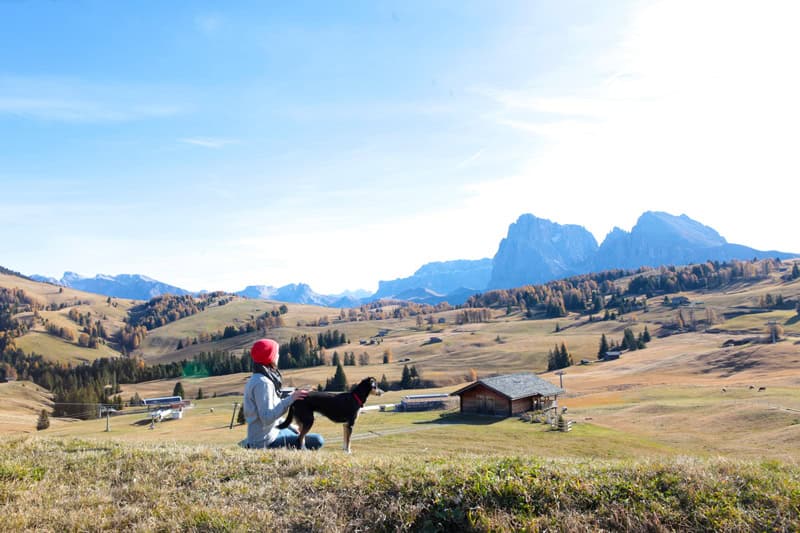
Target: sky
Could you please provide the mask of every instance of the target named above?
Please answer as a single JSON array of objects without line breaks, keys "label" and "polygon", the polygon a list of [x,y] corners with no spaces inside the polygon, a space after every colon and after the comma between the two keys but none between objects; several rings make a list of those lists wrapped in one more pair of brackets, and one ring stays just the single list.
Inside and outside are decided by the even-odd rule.
[{"label": "sky", "polygon": [[427,262],[493,257],[512,222],[527,212],[560,224],[582,224],[600,243],[615,226],[630,231],[645,210],[684,214],[718,231],[727,241],[763,250],[800,252],[796,222],[800,172],[800,71],[798,67],[800,3],[793,1],[454,1],[349,2],[0,0],[0,265],[22,273],[60,277],[67,270],[86,276],[139,273],[188,290],[240,290],[249,285],[309,284],[315,292],[376,291],[379,281],[407,277]]}]

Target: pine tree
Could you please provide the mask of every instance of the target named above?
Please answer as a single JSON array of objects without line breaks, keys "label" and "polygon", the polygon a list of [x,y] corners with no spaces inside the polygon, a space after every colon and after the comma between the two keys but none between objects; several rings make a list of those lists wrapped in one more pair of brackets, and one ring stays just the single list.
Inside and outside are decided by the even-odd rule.
[{"label": "pine tree", "polygon": [[411,388],[419,387],[421,380],[421,375],[413,364],[410,368],[410,380]]},{"label": "pine tree", "polygon": [[400,384],[401,388],[406,389],[411,388],[412,383],[412,379],[411,372],[408,365],[404,365],[402,373],[401,382]]},{"label": "pine tree", "polygon": [[183,387],[182,382],[178,381],[175,385],[173,391],[173,396],[179,396],[184,399],[185,395]]},{"label": "pine tree", "polygon": [[243,409],[243,405],[239,404],[238,407],[237,424],[242,425],[246,423],[246,421]]},{"label": "pine tree", "polygon": [[599,347],[598,354],[597,353],[598,359],[602,359],[609,350],[610,349],[605,334],[602,334]]},{"label": "pine tree", "polygon": [[338,363],[336,371],[332,379],[327,382],[326,390],[333,391],[343,391],[347,390],[348,386],[347,379],[345,374],[341,363]]},{"label": "pine tree", "polygon": [[379,384],[379,388],[384,391],[388,391],[389,389],[389,383],[387,379],[385,374],[383,374]]},{"label": "pine tree", "polygon": [[565,343],[562,342],[559,354],[559,361],[560,365],[559,368],[565,368],[573,364],[572,358],[567,349]]},{"label": "pine tree", "polygon": [[604,309],[604,299],[599,293],[595,293],[592,298],[592,313],[598,313]]},{"label": "pine tree", "polygon": [[548,354],[548,371],[556,370],[568,367],[573,364],[572,358],[567,349],[565,344],[562,342],[560,349],[557,344]]},{"label": "pine tree", "polygon": [[198,388],[198,390],[196,398],[197,400],[201,400],[204,399],[204,394],[202,388]]},{"label": "pine tree", "polygon": [[633,351],[639,347],[634,334],[630,328],[625,328],[623,340],[621,345],[622,349],[627,349]]},{"label": "pine tree", "polygon": [[558,350],[557,348],[554,350],[550,350],[548,353],[548,361],[547,370],[549,371],[558,370]]},{"label": "pine tree", "polygon": [[140,396],[139,395],[137,391],[131,398],[129,401],[129,405],[132,406],[136,406],[141,405],[142,401]]},{"label": "pine tree", "polygon": [[37,423],[37,427],[36,425],[37,430],[44,430],[49,428],[50,424],[49,416],[46,410],[42,409],[39,417]]}]

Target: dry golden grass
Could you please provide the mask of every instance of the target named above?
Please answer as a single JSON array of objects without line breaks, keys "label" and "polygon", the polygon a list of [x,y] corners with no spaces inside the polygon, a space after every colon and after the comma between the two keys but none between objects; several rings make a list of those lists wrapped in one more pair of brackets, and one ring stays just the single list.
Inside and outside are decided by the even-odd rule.
[{"label": "dry golden grass", "polygon": [[390,454],[349,456],[279,450],[258,452],[207,445],[124,443],[86,439],[25,438],[0,442],[0,505],[5,527],[14,531],[92,531],[96,530],[179,531],[570,531],[795,531],[800,523],[797,495],[798,469],[796,465],[677,458],[642,460],[553,460],[498,454],[431,453],[425,460]]},{"label": "dry golden grass", "polygon": [[52,411],[52,396],[49,391],[31,382],[25,381],[0,383],[0,434],[11,434],[36,432],[36,424],[42,409],[46,409],[48,413]]},{"label": "dry golden grass", "polygon": [[28,353],[33,353],[44,355],[48,360],[74,364],[84,362],[90,362],[103,357],[109,358],[121,355],[106,344],[101,344],[96,348],[81,347],[75,342],[70,342],[41,331],[34,330],[15,340],[16,346]]}]

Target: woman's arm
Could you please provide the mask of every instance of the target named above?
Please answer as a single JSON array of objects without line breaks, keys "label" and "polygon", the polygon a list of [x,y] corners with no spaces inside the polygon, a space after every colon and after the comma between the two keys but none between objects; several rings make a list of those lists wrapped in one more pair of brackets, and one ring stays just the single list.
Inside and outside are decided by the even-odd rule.
[{"label": "woman's arm", "polygon": [[294,394],[283,399],[279,399],[274,389],[274,386],[269,379],[261,379],[255,392],[254,397],[257,413],[263,424],[269,426],[273,425],[286,411],[295,400]]}]

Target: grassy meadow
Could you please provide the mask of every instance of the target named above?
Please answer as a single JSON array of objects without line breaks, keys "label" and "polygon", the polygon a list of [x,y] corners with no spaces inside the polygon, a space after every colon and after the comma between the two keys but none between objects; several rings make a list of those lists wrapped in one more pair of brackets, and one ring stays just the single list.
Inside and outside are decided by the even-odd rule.
[{"label": "grassy meadow", "polygon": [[[246,429],[231,420],[249,374],[159,380],[122,386],[122,399],[170,395],[179,380],[188,398],[204,394],[181,418],[151,425],[146,412],[128,409],[106,420],[51,419],[50,429],[35,431],[39,411],[52,408],[49,392],[29,382],[0,384],[0,502],[4,529],[28,531],[86,530],[211,531],[293,530],[298,531],[496,530],[571,531],[795,531],[800,529],[800,329],[795,311],[758,309],[766,294],[800,298],[800,281],[784,282],[777,272],[771,279],[739,284],[725,290],[681,293],[695,305],[673,308],[660,297],[649,298],[646,310],[606,321],[575,315],[554,319],[526,320],[518,311],[494,310],[489,322],[456,325],[455,310],[435,314],[435,324],[418,326],[415,317],[311,327],[308,322],[338,317],[338,310],[290,304],[284,327],[268,332],[279,341],[339,328],[351,341],[335,350],[369,354],[369,365],[343,367],[351,385],[367,376],[399,381],[405,364],[414,365],[432,387],[370,397],[366,406],[387,405],[386,411],[364,411],[355,425],[351,456],[341,451],[342,427],[318,416],[314,428],[327,442],[319,452],[285,450],[255,451],[239,448]],[[574,425],[568,433],[516,418],[464,416],[455,411],[403,413],[391,409],[406,394],[453,391],[467,384],[473,373],[480,377],[528,370],[565,389],[558,402]],[[247,350],[259,333],[176,350],[178,340],[247,320],[280,304],[258,300],[238,299],[149,332],[141,351],[149,363],[184,359],[202,350]],[[639,334],[646,326],[653,337],[646,349],[623,353],[619,361],[597,361],[600,336],[619,342],[626,327]],[[34,330],[16,340],[18,346],[34,346],[63,362],[93,358],[52,336]],[[313,388],[334,375],[334,366],[284,370],[285,384]],[[548,350],[564,343],[575,362],[561,377],[546,371]],[[715,317],[714,323],[675,335],[669,327],[681,312],[685,319]],[[72,293],[40,284],[41,298],[76,298]],[[768,321],[780,324],[784,332],[777,343],[766,342]],[[84,305],[99,314],[107,303],[101,298]],[[363,344],[382,330],[387,330],[379,343]],[[119,305],[107,320],[121,320]],[[393,355],[390,364],[381,362],[387,349]],[[51,320],[69,320],[58,310]]]},{"label": "grassy meadow", "polygon": [[[120,354],[107,345],[101,344],[96,348],[81,347],[77,342],[67,343],[62,339],[41,331],[36,330],[29,332],[15,341],[16,346],[27,353],[48,354],[57,354],[50,359],[60,362],[76,364],[83,362],[90,362],[102,357],[111,358],[116,357]],[[76,327],[73,322],[72,327]]]},{"label": "grassy meadow", "polygon": [[4,527],[15,531],[94,531],[107,530],[168,531],[510,531],[792,531],[798,528],[800,469],[795,463],[788,465],[769,460],[748,462],[698,458],[615,460],[546,459],[517,453],[507,456],[442,451],[426,453],[424,460],[392,453],[339,455],[288,450],[252,451],[203,444],[151,443],[136,444],[97,440],[26,437],[0,441],[0,504]]},{"label": "grassy meadow", "polygon": [[[318,416],[314,428],[327,442],[318,452],[287,450],[253,451],[238,447],[246,428],[231,421],[240,396],[222,396],[196,401],[181,419],[150,425],[146,413],[127,414],[99,420],[81,421],[53,420],[50,429],[33,434],[0,438],[0,508],[12,530],[252,531],[265,528],[316,531],[353,531],[642,530],[787,531],[800,527],[800,409],[800,396],[796,387],[770,387],[760,393],[747,387],[713,390],[709,385],[627,388],[565,399],[569,418],[577,422],[569,433],[554,431],[546,424],[445,412],[364,411],[356,423],[350,456],[341,451],[342,427]],[[406,392],[394,391],[368,401],[367,406],[398,402]],[[84,510],[90,506],[94,511],[92,520]]]}]

